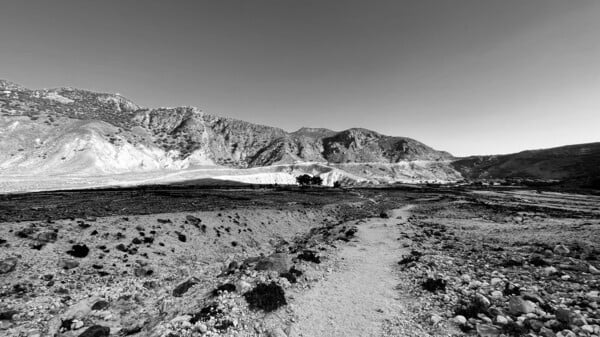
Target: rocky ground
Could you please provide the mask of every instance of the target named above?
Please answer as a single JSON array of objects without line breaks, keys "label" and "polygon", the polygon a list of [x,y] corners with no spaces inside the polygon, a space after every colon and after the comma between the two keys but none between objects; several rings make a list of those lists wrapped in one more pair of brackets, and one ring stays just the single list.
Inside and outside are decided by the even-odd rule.
[{"label": "rocky ground", "polygon": [[[224,195],[193,192],[134,194],[118,202],[104,201],[121,194],[105,194],[100,205],[81,194],[81,204],[94,209],[78,209],[75,214],[59,207],[74,194],[44,195],[48,203],[39,195],[4,197],[0,202],[5,220],[0,226],[0,335],[13,336],[351,336],[600,336],[599,293],[600,197],[512,190],[378,189],[358,189],[332,192],[270,191],[257,201],[258,191],[230,191],[230,205]],[[15,199],[27,206],[20,218]],[[152,213],[151,204],[162,213]]]}]

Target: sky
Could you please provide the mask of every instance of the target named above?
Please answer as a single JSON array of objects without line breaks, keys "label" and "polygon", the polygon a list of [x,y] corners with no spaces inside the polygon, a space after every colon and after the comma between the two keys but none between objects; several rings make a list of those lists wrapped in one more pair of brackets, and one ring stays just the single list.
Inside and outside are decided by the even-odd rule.
[{"label": "sky", "polygon": [[509,153],[523,150],[600,141],[600,0],[344,0],[216,0],[212,1],[58,0],[3,0],[0,10],[0,77],[34,89],[67,86],[105,92],[119,93],[146,107],[197,106],[205,112],[278,127],[292,131],[304,126],[341,130],[353,127],[368,128],[387,135],[411,137],[437,149],[448,151],[457,156]]}]

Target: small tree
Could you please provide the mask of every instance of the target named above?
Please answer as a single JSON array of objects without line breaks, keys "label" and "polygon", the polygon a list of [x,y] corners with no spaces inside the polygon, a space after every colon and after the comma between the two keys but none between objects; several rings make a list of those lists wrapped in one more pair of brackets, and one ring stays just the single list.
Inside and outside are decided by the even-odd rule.
[{"label": "small tree", "polygon": [[306,174],[298,176],[296,178],[297,183],[301,186],[307,186],[311,184],[312,177],[310,175]]},{"label": "small tree", "polygon": [[321,177],[317,176],[313,176],[310,181],[311,185],[322,185],[323,181]]},{"label": "small tree", "polygon": [[339,181],[335,181],[333,185],[334,188],[340,188],[341,186],[341,182]]}]

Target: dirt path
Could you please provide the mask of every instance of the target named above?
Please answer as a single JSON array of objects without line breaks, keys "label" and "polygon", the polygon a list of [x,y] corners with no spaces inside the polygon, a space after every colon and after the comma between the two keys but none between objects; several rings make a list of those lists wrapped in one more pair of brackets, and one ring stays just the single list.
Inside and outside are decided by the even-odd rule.
[{"label": "dirt path", "polygon": [[407,219],[411,205],[394,211],[389,219],[372,218],[359,225],[358,242],[350,244],[340,251],[339,259],[345,262],[342,270],[335,271],[309,291],[296,299],[294,305],[297,320],[293,330],[296,337],[348,336],[388,336],[401,334],[405,336],[414,335],[405,329],[412,331],[417,330],[421,336],[426,335],[417,327],[408,327],[402,323],[401,332],[388,326],[402,316],[404,308],[395,289],[398,284],[392,268],[402,254],[407,253],[400,245],[397,240],[401,227],[397,225]]}]

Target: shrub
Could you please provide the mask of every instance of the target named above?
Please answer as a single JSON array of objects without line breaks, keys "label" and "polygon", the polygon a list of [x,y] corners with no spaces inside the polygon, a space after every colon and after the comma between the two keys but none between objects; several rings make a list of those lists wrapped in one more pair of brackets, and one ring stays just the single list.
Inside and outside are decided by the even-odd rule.
[{"label": "shrub", "polygon": [[250,309],[254,310],[258,309],[267,312],[273,311],[287,304],[284,291],[280,286],[273,282],[267,285],[263,283],[258,284],[254,289],[244,294],[244,299],[248,302]]}]

